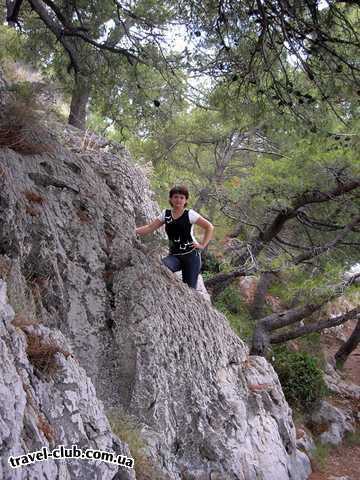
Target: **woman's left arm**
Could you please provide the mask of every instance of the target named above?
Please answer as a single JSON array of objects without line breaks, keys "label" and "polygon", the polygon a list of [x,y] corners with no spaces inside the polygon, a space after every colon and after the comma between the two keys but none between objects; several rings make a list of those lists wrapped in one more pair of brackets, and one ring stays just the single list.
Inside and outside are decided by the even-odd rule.
[{"label": "woman's left arm", "polygon": [[194,242],[193,244],[195,248],[201,249],[205,249],[210,241],[213,235],[214,226],[207,220],[201,216],[199,216],[199,217],[195,223],[204,229],[205,231],[202,243],[198,243]]}]

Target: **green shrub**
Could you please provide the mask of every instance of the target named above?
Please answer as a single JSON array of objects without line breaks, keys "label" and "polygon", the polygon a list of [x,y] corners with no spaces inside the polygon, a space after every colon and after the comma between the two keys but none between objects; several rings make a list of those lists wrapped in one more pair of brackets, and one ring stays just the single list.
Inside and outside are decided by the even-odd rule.
[{"label": "green shrub", "polygon": [[209,251],[205,251],[202,256],[202,270],[208,272],[214,273],[218,273],[220,272],[221,264],[220,260],[217,259],[216,256]]},{"label": "green shrub", "polygon": [[210,279],[215,275],[216,275],[216,273],[208,271],[209,270],[203,270],[205,271],[201,271],[202,279],[203,277],[204,282]]},{"label": "green shrub", "polygon": [[244,302],[241,297],[239,291],[233,287],[229,286],[224,289],[218,297],[217,296],[216,304],[223,305],[230,312],[236,314],[243,313],[244,309]]},{"label": "green shrub", "polygon": [[21,58],[23,50],[23,36],[15,29],[5,25],[0,25],[0,46],[1,44],[0,53],[0,61],[2,64],[3,68],[5,63],[9,61],[14,61]]},{"label": "green shrub", "polygon": [[18,97],[19,97],[25,102],[27,106],[31,106],[31,102],[34,102],[34,91],[33,87],[32,82],[26,81],[27,80],[23,81],[19,81],[10,85],[8,88],[9,91],[13,93]]},{"label": "green shrub", "polygon": [[303,411],[309,408],[317,401],[323,397],[327,391],[323,376],[323,371],[319,368],[317,359],[304,352],[292,352],[285,345],[274,349],[274,358],[273,365],[278,375],[286,398],[289,404],[293,407]]},{"label": "green shrub", "polygon": [[239,292],[233,287],[229,286],[218,296],[214,306],[226,316],[232,328],[239,337],[249,343],[252,337],[255,324],[252,320],[246,304],[242,299]]},{"label": "green shrub", "polygon": [[233,314],[229,312],[226,316],[232,328],[238,336],[250,346],[254,330],[254,322],[250,319],[248,315],[244,314]]},{"label": "green shrub", "polygon": [[318,363],[319,367],[323,370],[325,369],[326,361],[325,357],[324,352],[321,346],[321,334],[318,332],[313,332],[297,339],[299,344],[300,350],[305,352],[314,357],[317,358]]}]

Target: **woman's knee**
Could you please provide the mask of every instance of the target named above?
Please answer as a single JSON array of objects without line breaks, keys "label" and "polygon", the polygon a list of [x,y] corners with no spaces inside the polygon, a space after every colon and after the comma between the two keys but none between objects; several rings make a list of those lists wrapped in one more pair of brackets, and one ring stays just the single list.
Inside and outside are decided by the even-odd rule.
[{"label": "woman's knee", "polygon": [[168,257],[163,257],[161,260],[164,265],[173,272],[179,271],[181,267],[180,268],[179,262],[177,258],[172,256],[166,256]]}]

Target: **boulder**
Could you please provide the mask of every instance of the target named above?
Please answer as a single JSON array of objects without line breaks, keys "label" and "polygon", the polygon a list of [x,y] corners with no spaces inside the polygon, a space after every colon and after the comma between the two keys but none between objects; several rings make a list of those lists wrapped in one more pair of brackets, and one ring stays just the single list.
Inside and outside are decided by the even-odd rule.
[{"label": "boulder", "polygon": [[322,400],[317,408],[309,415],[308,424],[311,425],[311,430],[318,433],[320,442],[326,444],[339,445],[342,441],[346,432],[355,432],[355,419],[350,407],[344,408],[337,407],[324,400]]}]

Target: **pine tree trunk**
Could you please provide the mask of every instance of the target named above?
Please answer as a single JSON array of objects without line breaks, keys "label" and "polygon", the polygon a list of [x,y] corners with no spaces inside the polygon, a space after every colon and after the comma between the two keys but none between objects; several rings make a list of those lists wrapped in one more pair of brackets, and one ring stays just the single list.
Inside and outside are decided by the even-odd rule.
[{"label": "pine tree trunk", "polygon": [[84,76],[77,75],[75,78],[75,83],[72,95],[69,118],[68,123],[80,129],[84,130],[86,126],[87,107],[90,95],[90,86],[88,81]]},{"label": "pine tree trunk", "polygon": [[355,328],[351,335],[348,339],[340,348],[335,355],[335,359],[337,364],[344,364],[348,357],[352,352],[356,348],[360,341],[360,319],[359,319]]},{"label": "pine tree trunk", "polygon": [[274,279],[273,273],[269,272],[264,272],[260,277],[258,284],[256,288],[254,299],[249,309],[251,314],[252,318],[256,320],[260,319],[263,315],[263,311],[265,303],[265,297],[267,293],[270,286]]},{"label": "pine tree trunk", "polygon": [[262,356],[266,356],[266,354],[270,346],[270,336],[269,331],[264,325],[261,321],[259,321],[254,332],[252,339],[250,351],[250,355]]},{"label": "pine tree trunk", "polygon": [[203,206],[207,206],[207,205],[209,198],[209,191],[210,191],[209,187],[204,187],[199,193],[198,199],[193,207],[194,210],[199,211],[200,211]]}]

